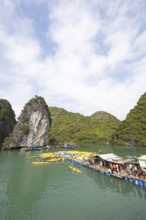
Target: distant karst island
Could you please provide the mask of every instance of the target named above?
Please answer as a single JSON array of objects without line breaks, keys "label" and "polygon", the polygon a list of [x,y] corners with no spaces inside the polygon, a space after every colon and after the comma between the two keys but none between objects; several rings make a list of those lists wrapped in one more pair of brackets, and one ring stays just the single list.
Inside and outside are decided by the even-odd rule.
[{"label": "distant karst island", "polygon": [[98,111],[90,116],[83,116],[82,114],[69,112],[62,108],[48,106],[45,101],[43,97],[36,96],[29,101],[24,107],[17,121],[15,118],[15,114],[9,101],[0,98],[0,149],[6,149],[21,148],[23,147],[28,148],[34,145],[41,147],[47,146],[48,144],[55,145],[62,144],[66,142],[71,143],[96,143],[109,144],[137,146],[142,146],[146,147],[146,93],[144,93],[138,101],[136,106],[129,112],[125,120],[121,121],[111,114],[103,111]]}]

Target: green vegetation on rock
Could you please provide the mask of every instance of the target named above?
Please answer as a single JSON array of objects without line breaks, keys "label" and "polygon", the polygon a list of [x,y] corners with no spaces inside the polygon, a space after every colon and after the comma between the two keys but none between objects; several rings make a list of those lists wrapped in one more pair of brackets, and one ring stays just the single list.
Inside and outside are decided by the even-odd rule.
[{"label": "green vegetation on rock", "polygon": [[[35,98],[31,99],[25,106],[14,129],[15,122],[15,115],[11,107],[10,103],[6,100],[0,99],[0,146],[4,145],[4,147],[8,148],[12,148],[16,146],[24,146],[28,143],[32,144],[36,141],[40,140],[40,134],[43,138],[42,133],[43,129],[49,132],[49,144],[62,144],[66,142],[79,143],[79,142],[90,143],[105,143],[109,142],[113,144],[123,145],[140,146],[146,146],[146,93],[143,94],[139,100],[136,106],[130,111],[125,120],[121,122],[117,118],[110,114],[106,112],[100,111],[96,112],[90,116],[83,116],[82,114],[69,112],[61,108],[55,107],[48,107],[46,103],[42,97],[35,96]],[[48,141],[48,132],[47,134],[42,145],[47,145]],[[46,117],[43,119],[44,115]],[[38,118],[40,121],[39,123]]]},{"label": "green vegetation on rock", "polygon": [[90,116],[84,116],[78,113],[72,113],[65,110],[61,108],[53,107],[49,107],[50,113],[51,111],[52,122],[52,126],[49,135],[49,143],[51,144],[55,144],[67,142],[84,142],[88,143],[90,142],[92,143],[101,142],[103,143],[108,142],[111,136],[119,126],[120,122],[117,118],[108,113],[104,112],[97,112]]},{"label": "green vegetation on rock", "polygon": [[122,145],[141,146],[145,146],[146,148],[146,93],[144,93],[139,100],[136,106],[130,111],[125,120],[121,123],[119,127],[113,136],[111,142],[117,144]]},{"label": "green vegetation on rock", "polygon": [[12,131],[16,122],[15,117],[14,111],[13,110],[10,104],[7,100],[1,99],[0,100],[0,149],[2,146],[2,144],[4,140]]}]

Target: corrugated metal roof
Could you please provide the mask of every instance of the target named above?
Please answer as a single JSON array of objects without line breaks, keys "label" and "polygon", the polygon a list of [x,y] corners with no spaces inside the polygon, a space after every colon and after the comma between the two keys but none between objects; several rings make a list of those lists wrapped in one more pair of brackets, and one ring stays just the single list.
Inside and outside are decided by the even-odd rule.
[{"label": "corrugated metal roof", "polygon": [[108,153],[110,154],[97,154],[100,158],[104,160],[112,163],[116,163],[121,164],[128,163],[134,160],[132,159],[120,157],[112,153]]}]

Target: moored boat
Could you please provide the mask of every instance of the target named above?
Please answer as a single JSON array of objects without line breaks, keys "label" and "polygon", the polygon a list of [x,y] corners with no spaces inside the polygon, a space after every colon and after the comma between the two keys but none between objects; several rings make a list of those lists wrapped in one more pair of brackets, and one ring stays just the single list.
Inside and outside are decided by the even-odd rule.
[{"label": "moored boat", "polygon": [[71,170],[77,172],[77,173],[81,173],[82,171],[77,168],[73,166],[68,166]]}]

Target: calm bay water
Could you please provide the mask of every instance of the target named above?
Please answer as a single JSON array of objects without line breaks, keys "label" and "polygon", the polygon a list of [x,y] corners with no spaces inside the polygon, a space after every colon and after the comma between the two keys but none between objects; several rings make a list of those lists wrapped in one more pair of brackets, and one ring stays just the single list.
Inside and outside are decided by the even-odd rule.
[{"label": "calm bay water", "polygon": [[[80,169],[84,172],[81,174],[75,173],[68,169],[69,161],[55,163],[46,165],[36,166],[32,165],[30,160],[26,160],[27,156],[38,155],[40,152],[0,151],[0,220],[50,220],[72,220],[76,219],[83,220],[108,220],[106,219],[121,220],[145,220],[146,212],[146,190],[127,182],[112,177],[108,177],[97,172],[81,166]],[[97,152],[108,153],[112,152],[120,156],[139,156],[146,153],[146,149],[142,148],[112,147],[110,146],[85,145],[78,148],[81,150],[85,150]]]}]

